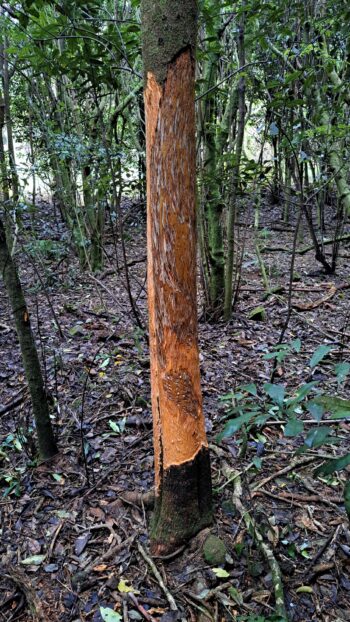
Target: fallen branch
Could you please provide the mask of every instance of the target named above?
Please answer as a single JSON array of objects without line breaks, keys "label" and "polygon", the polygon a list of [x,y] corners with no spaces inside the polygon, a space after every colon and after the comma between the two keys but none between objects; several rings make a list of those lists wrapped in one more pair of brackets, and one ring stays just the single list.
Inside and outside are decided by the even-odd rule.
[{"label": "fallen branch", "polygon": [[166,586],[161,576],[161,575],[153,561],[148,555],[140,543],[137,543],[138,549],[143,558],[151,569],[161,588],[164,593],[167,600],[172,611],[179,611],[175,601],[173,597]]},{"label": "fallen branch", "polygon": [[[324,246],[337,243],[341,241],[348,240],[350,239],[350,234],[345,234],[335,239],[332,238],[328,239],[322,241],[322,245]],[[308,245],[297,251],[298,255],[303,255],[312,250],[314,250],[314,245]]]},{"label": "fallen branch", "polygon": [[303,304],[294,302],[292,303],[292,307],[300,311],[305,311],[312,310],[317,308],[326,302],[333,298],[336,293],[341,290],[350,288],[350,283],[343,283],[338,286],[331,284],[330,290],[328,294],[320,299],[316,301],[308,303]]},{"label": "fallen branch", "polygon": [[265,558],[270,568],[275,597],[276,614],[284,620],[288,620],[285,604],[284,593],[281,573],[280,568],[271,548],[264,540],[253,517],[249,513],[248,511],[244,506],[241,499],[242,493],[242,487],[240,478],[236,477],[234,485],[234,489],[233,502],[245,523],[248,533],[252,534],[255,541],[262,554]]}]

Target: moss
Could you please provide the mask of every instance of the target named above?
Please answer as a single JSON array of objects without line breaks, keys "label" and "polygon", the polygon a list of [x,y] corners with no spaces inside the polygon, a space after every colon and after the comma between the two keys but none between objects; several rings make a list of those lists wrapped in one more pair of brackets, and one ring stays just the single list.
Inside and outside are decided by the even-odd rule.
[{"label": "moss", "polygon": [[209,535],[204,544],[203,549],[203,554],[206,561],[212,566],[224,565],[227,551],[225,544],[221,539],[213,535]]},{"label": "moss", "polygon": [[166,78],[168,65],[185,49],[194,47],[196,36],[197,6],[196,0],[157,0],[142,0],[141,6],[142,18],[143,57],[145,77],[149,71],[153,73],[158,83],[162,84]]}]

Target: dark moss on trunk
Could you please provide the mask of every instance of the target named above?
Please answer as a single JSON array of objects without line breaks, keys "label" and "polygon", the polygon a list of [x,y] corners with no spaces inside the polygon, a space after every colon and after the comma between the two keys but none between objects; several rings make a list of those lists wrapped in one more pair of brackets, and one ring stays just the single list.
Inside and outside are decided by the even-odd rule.
[{"label": "dark moss on trunk", "polygon": [[160,85],[165,81],[169,64],[186,48],[192,49],[195,45],[196,36],[197,0],[176,0],[176,10],[174,10],[174,0],[143,0],[141,4],[142,16],[142,31],[144,72],[146,80],[148,72],[152,72]]},{"label": "dark moss on trunk", "polygon": [[155,500],[155,509],[152,523],[151,536],[151,547],[154,554],[167,554],[175,550],[202,529],[212,524],[212,495],[210,469],[210,459],[208,447],[202,447],[193,460],[179,465],[174,465],[163,471],[163,478],[159,493]]},{"label": "dark moss on trunk", "polygon": [[36,427],[40,458],[49,459],[57,453],[57,449],[50,420],[48,404],[35,342],[31,329],[30,320],[16,266],[9,252],[4,227],[0,219],[0,271],[11,306],[20,346],[25,373],[30,392]]}]

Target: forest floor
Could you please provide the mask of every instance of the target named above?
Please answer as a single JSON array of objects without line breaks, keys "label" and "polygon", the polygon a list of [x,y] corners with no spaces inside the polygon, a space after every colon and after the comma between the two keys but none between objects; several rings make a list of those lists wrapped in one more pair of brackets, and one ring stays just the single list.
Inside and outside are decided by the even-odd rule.
[{"label": "forest floor", "polygon": [[[272,409],[271,423],[247,428],[246,449],[239,433],[218,443],[217,434],[222,431],[229,402],[219,399],[247,383],[257,383],[257,403],[262,403],[262,386],[270,381],[273,362],[264,358],[278,341],[286,317],[293,228],[281,222],[280,207],[264,207],[259,238],[261,246],[270,248],[262,254],[272,288],[282,287],[265,300],[253,229],[245,226],[252,216],[241,216],[240,239],[244,249],[239,295],[234,317],[229,324],[199,321],[203,398],[212,457],[215,516],[213,528],[201,534],[172,560],[151,559],[148,550],[149,510],[125,498],[126,491],[148,492],[153,486],[153,467],[148,350],[143,331],[137,327],[130,309],[121,256],[117,262],[111,227],[106,228],[106,266],[97,276],[81,271],[73,254],[64,250],[65,229],[57,220],[48,228],[47,221],[53,221],[51,206],[42,201],[35,226],[38,242],[34,242],[29,223],[17,256],[43,364],[48,389],[54,398],[53,412],[60,453],[52,463],[37,465],[34,461],[30,402],[6,295],[0,283],[0,380],[1,384],[0,483],[1,544],[0,621],[101,622],[101,608],[112,608],[123,620],[184,621],[272,620],[275,611],[274,578],[265,556],[259,551],[237,503],[237,468],[242,476],[242,506],[250,513],[281,570],[288,617],[293,622],[350,620],[350,537],[343,499],[344,471],[317,478],[313,471],[328,457],[342,456],[349,447],[349,424],[345,419],[333,423],[339,444],[309,445],[303,453],[295,453],[303,444],[303,435],[286,436]],[[297,255],[293,287],[293,310],[284,342],[300,339],[300,353],[291,349],[277,367],[275,382],[285,385],[288,395],[305,382],[317,381],[327,394],[350,398],[349,383],[338,384],[333,365],[350,359],[349,289],[350,250],[342,244],[336,274],[326,276],[316,263],[313,251]],[[147,324],[145,280],[145,227],[141,212],[126,202],[123,209],[133,215],[126,228],[126,245],[132,289],[143,326]],[[222,571],[214,570],[203,557],[202,544],[209,531],[221,538],[227,549]],[[311,356],[321,344],[332,344],[332,349],[319,365],[310,367]],[[265,315],[260,321],[249,318],[251,310],[263,305]],[[316,426],[310,414],[303,411],[306,432]],[[30,249],[36,250],[36,268],[31,259]],[[307,233],[299,248],[309,243]]]}]

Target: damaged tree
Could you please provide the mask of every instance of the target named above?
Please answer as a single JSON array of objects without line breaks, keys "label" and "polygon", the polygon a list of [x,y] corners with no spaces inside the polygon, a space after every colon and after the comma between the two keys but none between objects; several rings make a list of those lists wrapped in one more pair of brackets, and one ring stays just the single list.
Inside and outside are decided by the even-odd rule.
[{"label": "damaged tree", "polygon": [[210,461],[203,414],[200,380],[197,325],[196,284],[195,164],[194,55],[197,9],[195,0],[184,0],[176,3],[170,0],[142,0],[143,53],[145,76],[145,98],[147,153],[148,255],[148,283],[152,396],[155,457],[155,510],[151,535],[153,553],[168,554],[205,526],[211,523],[212,515]]}]

